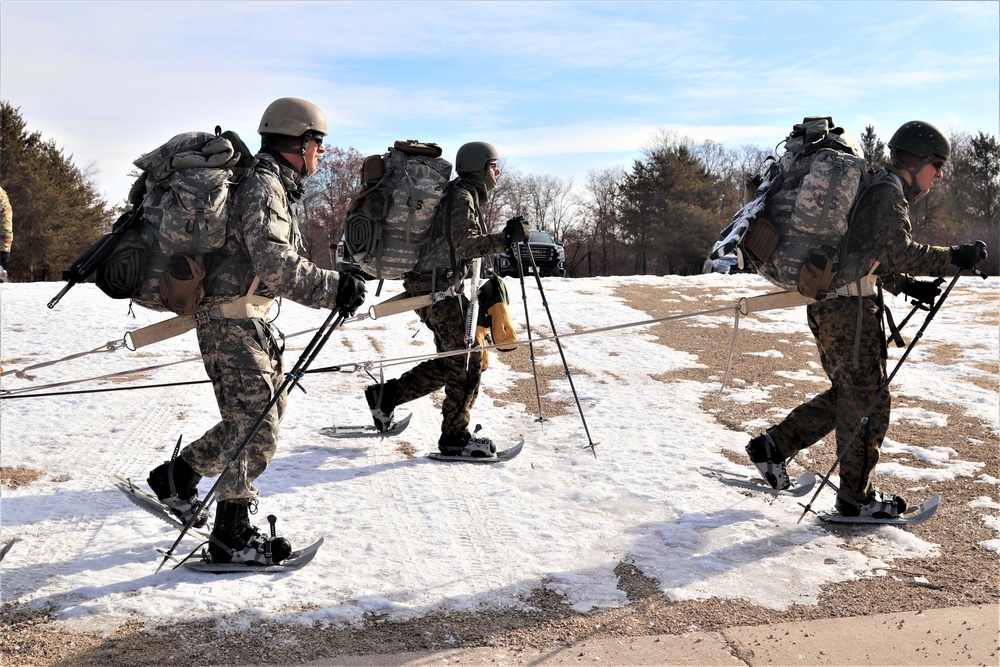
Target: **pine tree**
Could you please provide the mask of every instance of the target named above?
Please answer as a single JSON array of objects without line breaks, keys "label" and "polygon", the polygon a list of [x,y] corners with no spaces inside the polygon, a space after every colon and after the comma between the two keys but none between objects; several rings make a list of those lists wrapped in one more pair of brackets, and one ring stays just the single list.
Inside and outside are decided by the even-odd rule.
[{"label": "pine tree", "polygon": [[885,164],[886,158],[885,151],[886,145],[877,136],[874,126],[868,125],[860,138],[865,157],[865,161],[869,169],[874,170],[880,170]]},{"label": "pine tree", "polygon": [[685,144],[677,145],[662,145],[649,150],[644,161],[635,161],[632,172],[626,175],[621,186],[622,226],[635,253],[635,270],[640,273],[670,273],[683,275],[700,272],[704,259],[721,226],[719,221],[717,180]]},{"label": "pine tree", "polygon": [[65,269],[96,240],[111,221],[107,205],[81,172],[56,144],[54,140],[44,140],[39,131],[29,131],[19,109],[4,101],[0,101],[0,143],[4,149],[0,153],[0,184],[8,193],[14,217],[14,238],[8,270],[12,280],[58,280]]}]

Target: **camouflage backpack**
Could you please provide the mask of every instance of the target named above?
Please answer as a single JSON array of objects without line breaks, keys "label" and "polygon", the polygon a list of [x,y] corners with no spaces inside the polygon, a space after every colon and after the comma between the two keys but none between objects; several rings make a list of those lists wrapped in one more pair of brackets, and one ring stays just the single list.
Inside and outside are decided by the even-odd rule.
[{"label": "camouflage backpack", "polygon": [[351,201],[345,223],[345,242],[354,259],[365,272],[380,279],[399,279],[415,268],[431,237],[437,210],[445,195],[452,171],[452,164],[440,157],[443,151],[437,144],[409,141],[396,141],[386,154],[369,156],[364,161],[361,172],[361,190]]},{"label": "camouflage backpack", "polygon": [[849,224],[855,202],[870,182],[861,146],[829,117],[807,117],[785,138],[785,152],[778,158],[768,158],[760,173],[748,181],[748,201],[733,217],[733,222],[722,231],[722,241],[710,257],[715,260],[735,250],[742,266],[750,268],[772,283],[786,290],[795,290],[810,298],[821,298],[858,280],[873,267],[861,258],[851,258],[852,269],[847,271],[846,249]]},{"label": "camouflage backpack", "polygon": [[177,135],[158,148],[139,157],[134,163],[143,172],[133,189],[132,201],[137,215],[122,218],[118,224],[129,224],[110,257],[97,268],[95,283],[112,298],[126,298],[151,309],[186,314],[195,313],[204,295],[205,256],[222,247],[227,237],[231,195],[237,185],[253,167],[254,158],[237,134],[216,128],[215,133],[190,132]]}]

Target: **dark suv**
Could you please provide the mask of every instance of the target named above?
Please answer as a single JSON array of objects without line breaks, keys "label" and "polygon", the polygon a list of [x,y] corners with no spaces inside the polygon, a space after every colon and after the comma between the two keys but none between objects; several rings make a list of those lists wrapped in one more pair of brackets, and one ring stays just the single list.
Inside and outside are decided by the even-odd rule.
[{"label": "dark suv", "polygon": [[[539,277],[551,276],[566,277],[565,252],[562,244],[555,243],[549,233],[541,230],[536,230],[531,232],[528,242],[530,246],[531,256],[528,255],[528,247],[524,243],[518,244],[524,272],[529,274],[532,270],[532,257],[537,268]],[[516,260],[509,250],[503,253],[495,255],[495,264],[497,273],[502,276],[519,276]]]}]

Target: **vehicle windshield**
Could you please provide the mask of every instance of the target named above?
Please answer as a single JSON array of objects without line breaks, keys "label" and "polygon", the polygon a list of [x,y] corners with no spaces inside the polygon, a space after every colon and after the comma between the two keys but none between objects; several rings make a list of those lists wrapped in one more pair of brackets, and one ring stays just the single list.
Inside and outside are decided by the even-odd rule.
[{"label": "vehicle windshield", "polygon": [[546,231],[536,230],[530,232],[529,243],[533,243],[554,244],[552,237]]}]

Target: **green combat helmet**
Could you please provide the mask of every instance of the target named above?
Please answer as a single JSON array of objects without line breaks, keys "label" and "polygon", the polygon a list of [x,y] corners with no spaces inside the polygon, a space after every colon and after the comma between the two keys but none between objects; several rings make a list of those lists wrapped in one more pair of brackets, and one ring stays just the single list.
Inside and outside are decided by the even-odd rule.
[{"label": "green combat helmet", "polygon": [[[305,161],[308,144],[314,136],[326,136],[328,127],[325,114],[317,105],[302,99],[288,97],[277,99],[264,110],[257,132],[262,136],[262,147],[269,147],[279,152],[302,155],[303,165],[300,174],[308,177],[308,168]],[[272,140],[275,135],[297,138],[301,138],[296,151],[291,151],[286,141]]]},{"label": "green combat helmet", "polygon": [[262,116],[258,130],[260,135],[271,134],[299,137],[308,132],[321,134],[325,136],[328,132],[327,120],[323,111],[316,105],[303,99],[287,97],[277,99],[266,108]]},{"label": "green combat helmet", "polygon": [[456,163],[455,168],[457,173],[464,173],[480,171],[485,167],[488,161],[499,159],[499,154],[494,146],[486,142],[478,142],[473,142],[467,143],[460,147],[456,155]]}]

